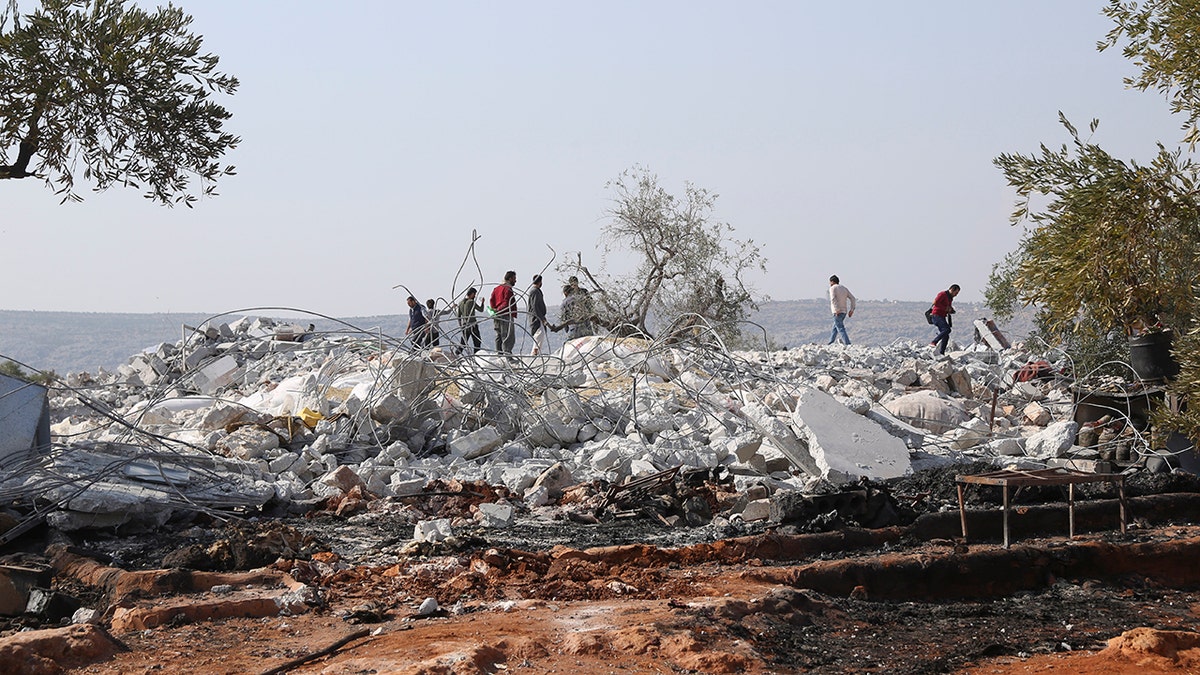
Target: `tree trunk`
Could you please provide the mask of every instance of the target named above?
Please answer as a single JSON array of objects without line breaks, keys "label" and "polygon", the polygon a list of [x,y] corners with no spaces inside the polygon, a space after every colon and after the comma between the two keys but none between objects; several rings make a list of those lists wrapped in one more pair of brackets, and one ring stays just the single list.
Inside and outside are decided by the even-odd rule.
[{"label": "tree trunk", "polygon": [[23,178],[33,175],[27,172],[29,163],[36,152],[37,148],[35,143],[24,139],[20,144],[17,160],[14,164],[6,166],[0,164],[0,179],[14,179]]}]

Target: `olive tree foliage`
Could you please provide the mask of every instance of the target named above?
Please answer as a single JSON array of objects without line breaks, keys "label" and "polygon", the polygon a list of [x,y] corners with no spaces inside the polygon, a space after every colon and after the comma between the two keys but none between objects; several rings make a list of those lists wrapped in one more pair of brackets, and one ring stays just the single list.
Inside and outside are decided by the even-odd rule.
[{"label": "olive tree foliage", "polygon": [[[986,296],[996,314],[1006,315],[1017,302],[1040,307],[1044,326],[1054,334],[1093,324],[1097,330],[1130,332],[1160,326],[1183,329],[1196,313],[1197,303],[1193,290],[1200,268],[1194,264],[1200,253],[1200,196],[1197,192],[1197,165],[1159,144],[1157,156],[1147,165],[1120,160],[1081,135],[1060,112],[1060,120],[1072,139],[1056,150],[1043,145],[1037,154],[1002,154],[994,161],[1018,196],[1012,223],[1029,225],[1017,250],[995,266]],[[1031,208],[1033,198],[1044,198],[1044,207]]]},{"label": "olive tree foliage", "polygon": [[1184,140],[1193,147],[1200,139],[1200,15],[1200,0],[1146,0],[1139,2],[1109,0],[1109,4],[1103,11],[1114,23],[1114,27],[1098,45],[1100,51],[1121,44],[1122,54],[1139,68],[1138,76],[1125,78],[1126,85],[1141,90],[1156,90],[1169,100],[1172,112],[1186,115]]},{"label": "olive tree foliage", "polygon": [[215,94],[234,94],[238,80],[217,70],[218,57],[201,51],[202,39],[188,30],[193,18],[174,5],[148,11],[126,0],[42,0],[31,14],[20,15],[16,0],[9,0],[0,15],[0,179],[40,178],[64,200],[79,201],[76,178],[88,180],[98,192],[115,185],[144,189],[146,197],[167,206],[181,202],[190,207],[199,194],[214,195],[216,179],[234,172],[220,161],[226,151],[236,147],[241,140],[223,129],[231,114],[211,98]]},{"label": "olive tree foliage", "polygon": [[[994,267],[987,298],[996,313],[1019,302],[1039,305],[1040,324],[1052,339],[1057,335],[1077,356],[1099,360],[1116,351],[1131,328],[1170,327],[1178,335],[1172,351],[1182,370],[1170,387],[1189,403],[1181,414],[1160,406],[1153,415],[1156,428],[1179,430],[1196,440],[1200,436],[1200,302],[1197,298],[1197,255],[1200,251],[1200,206],[1196,164],[1159,144],[1156,158],[1146,166],[1119,161],[1090,141],[1084,141],[1063,118],[1074,144],[1054,152],[1043,146],[1038,155],[1003,155],[995,160],[1019,196],[1014,222],[1031,222],[1018,249]],[[1097,49],[1116,47],[1138,68],[1138,76],[1125,79],[1126,86],[1164,94],[1173,112],[1185,114],[1184,140],[1193,151],[1200,134],[1200,0],[1110,0],[1104,12],[1115,24]],[[1049,206],[1031,210],[1030,198],[1043,195]]]},{"label": "olive tree foliage", "polygon": [[[594,289],[590,294],[598,323],[621,334],[643,334],[651,337],[657,331],[678,338],[690,328],[707,321],[723,339],[737,339],[741,333],[741,323],[763,298],[757,296],[745,276],[754,271],[765,271],[766,261],[753,241],[732,239],[733,227],[712,219],[717,195],[687,182],[681,196],[673,195],[660,185],[658,176],[636,165],[606,185],[613,197],[601,235],[602,268],[592,271],[578,253],[557,267],[561,274],[581,277]],[[631,254],[636,263],[635,271],[618,277],[604,271],[612,256]],[[662,327],[661,331],[652,330],[652,323]]]}]

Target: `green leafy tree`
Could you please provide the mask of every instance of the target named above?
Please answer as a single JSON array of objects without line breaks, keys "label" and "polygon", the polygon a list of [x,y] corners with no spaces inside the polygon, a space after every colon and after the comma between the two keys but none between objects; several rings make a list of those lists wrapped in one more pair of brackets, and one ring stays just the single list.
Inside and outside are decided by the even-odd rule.
[{"label": "green leafy tree", "polygon": [[740,335],[740,324],[757,305],[758,299],[745,277],[754,270],[765,271],[765,260],[752,240],[734,240],[732,226],[712,220],[716,195],[687,182],[682,197],[674,196],[659,184],[658,177],[642,167],[632,167],[607,185],[613,194],[608,223],[602,229],[601,247],[605,263],[613,253],[631,253],[637,262],[635,272],[621,276],[610,275],[601,270],[594,273],[585,266],[581,256],[558,267],[561,274],[584,276],[595,289],[591,296],[600,324],[620,332],[653,335],[651,323],[658,322],[667,333],[680,335],[688,328],[705,322],[726,339]]},{"label": "green leafy tree", "polygon": [[[1139,68],[1137,77],[1126,78],[1126,85],[1142,90],[1156,90],[1166,97],[1173,112],[1186,115],[1184,140],[1193,150],[1200,136],[1200,0],[1151,0],[1143,2],[1126,2],[1111,0],[1105,12],[1116,24],[1098,48],[1104,49],[1121,44],[1122,53]],[[1155,414],[1155,425],[1160,428],[1178,430],[1193,439],[1200,439],[1200,317],[1196,317],[1173,348],[1173,352],[1181,371],[1171,387],[1187,404],[1182,410],[1172,411],[1166,406],[1159,407]],[[1193,298],[1198,289],[1189,286]]]},{"label": "green leafy tree", "polygon": [[1122,54],[1139,68],[1138,76],[1125,79],[1128,86],[1142,90],[1157,90],[1167,98],[1173,112],[1185,114],[1188,120],[1182,125],[1186,133],[1184,140],[1194,146],[1200,137],[1200,0],[1148,0],[1141,2],[1111,0],[1103,11],[1116,25],[1097,46],[1102,50],[1122,44]]},{"label": "green leafy tree", "polygon": [[[1100,330],[1145,330],[1159,325],[1184,330],[1198,308],[1193,290],[1199,269],[1193,264],[1200,252],[1200,196],[1197,192],[1197,166],[1178,151],[1170,152],[1160,145],[1158,154],[1148,166],[1119,160],[1096,144],[1084,139],[1061,113],[1059,118],[1073,140],[1055,151],[1043,145],[1037,154],[1002,154],[994,161],[1019,196],[1012,222],[1032,224],[1017,250],[994,269],[987,296],[994,310],[1017,301],[1042,307],[1044,323],[1051,334],[1081,325],[1083,316]],[[1043,209],[1031,209],[1032,198],[1049,198]]]},{"label": "green leafy tree", "polygon": [[202,39],[189,31],[192,18],[174,5],[147,11],[125,0],[43,0],[36,11],[22,17],[11,0],[0,18],[0,162],[0,179],[40,178],[66,200],[79,201],[75,186],[78,171],[100,191],[116,185],[144,188],[146,197],[168,206],[181,202],[190,207],[198,194],[213,194],[218,177],[233,174],[233,167],[219,163],[224,153],[241,140],[223,129],[231,113],[210,99],[214,93],[232,94],[239,84],[235,78],[217,71],[218,57],[201,52]]}]

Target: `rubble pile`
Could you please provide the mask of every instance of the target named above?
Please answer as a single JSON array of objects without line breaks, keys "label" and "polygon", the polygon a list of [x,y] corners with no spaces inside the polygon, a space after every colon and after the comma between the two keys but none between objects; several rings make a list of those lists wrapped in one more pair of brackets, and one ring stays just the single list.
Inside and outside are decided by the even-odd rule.
[{"label": "rubble pile", "polygon": [[[1050,375],[1023,382],[1018,375],[1035,357],[1019,346],[999,352],[978,344],[938,357],[922,345],[902,341],[886,347],[808,345],[784,351],[729,351],[713,335],[684,343],[595,336],[571,340],[556,355],[509,357],[486,352],[464,357],[440,348],[412,353],[388,335],[354,329],[316,334],[269,318],[246,317],[227,323],[208,322],[176,343],[164,343],[137,355],[114,373],[72,374],[50,394],[53,442],[48,452],[0,468],[0,497],[34,504],[30,519],[45,517],[57,529],[158,527],[180,512],[246,511],[272,507],[298,512],[329,503],[348,516],[376,498],[403,499],[447,480],[503,487],[477,522],[504,527],[516,516],[571,508],[572,486],[595,485],[588,513],[607,518],[636,508],[594,508],[606,490],[665,472],[724,471],[731,497],[709,490],[703,505],[683,497],[657,514],[672,524],[701,524],[713,518],[750,521],[770,519],[773,496],[789,492],[813,493],[818,484],[889,479],[956,462],[985,460],[1000,468],[1096,460],[1101,450],[1077,446],[1070,381]],[[444,523],[417,522],[414,538],[445,536]]]}]

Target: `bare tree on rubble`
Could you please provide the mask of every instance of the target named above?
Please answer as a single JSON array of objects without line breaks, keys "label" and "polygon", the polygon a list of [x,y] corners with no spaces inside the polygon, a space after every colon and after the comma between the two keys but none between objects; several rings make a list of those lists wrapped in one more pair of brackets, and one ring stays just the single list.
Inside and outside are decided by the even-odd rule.
[{"label": "bare tree on rubble", "polygon": [[[581,276],[581,283],[594,289],[589,295],[599,324],[620,333],[652,335],[651,322],[661,326],[665,332],[677,334],[702,319],[710,324],[726,339],[740,336],[740,324],[759,301],[744,275],[755,270],[765,271],[765,260],[752,240],[743,241],[731,238],[732,226],[711,219],[717,195],[687,182],[681,198],[671,194],[660,185],[657,176],[636,165],[606,185],[613,193],[612,205],[606,213],[610,221],[601,230],[602,269],[593,271],[586,266],[580,253],[558,267],[560,274]],[[603,269],[613,253],[631,253],[637,264],[634,272],[621,276],[609,275]]]},{"label": "bare tree on rubble", "polygon": [[201,37],[189,31],[192,18],[173,5],[148,11],[124,0],[42,0],[32,14],[20,15],[17,0],[9,0],[0,11],[0,179],[40,178],[65,200],[80,201],[74,185],[78,174],[100,191],[117,184],[146,190],[145,197],[169,206],[181,202],[190,207],[197,194],[213,194],[217,178],[233,174],[233,167],[219,164],[222,155],[241,141],[222,129],[231,113],[209,98],[215,92],[232,95],[238,85],[237,78],[217,72],[218,56],[201,53]]}]

